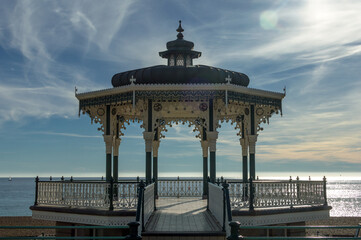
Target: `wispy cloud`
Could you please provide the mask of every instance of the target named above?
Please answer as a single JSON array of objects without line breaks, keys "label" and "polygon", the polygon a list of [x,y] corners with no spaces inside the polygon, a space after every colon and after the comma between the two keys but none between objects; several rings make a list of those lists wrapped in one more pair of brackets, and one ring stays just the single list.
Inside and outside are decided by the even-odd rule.
[{"label": "wispy cloud", "polygon": [[29,132],[26,134],[37,135],[48,135],[63,136],[68,137],[85,138],[102,138],[102,136],[92,135],[86,135],[71,133],[54,132],[44,132],[38,131],[40,132]]},{"label": "wispy cloud", "polygon": [[[77,113],[77,101],[74,96],[74,85],[82,92],[110,87],[110,78],[114,73],[152,65],[165,64],[165,60],[158,57],[158,52],[164,50],[166,42],[176,38],[177,21],[182,18],[185,38],[195,43],[195,50],[204,52],[194,63],[215,66],[246,73],[251,78],[250,87],[279,91],[287,84],[287,95],[283,103],[284,117],[275,116],[260,134],[257,144],[257,163],[277,162],[280,158],[286,163],[317,161],[323,163],[360,163],[361,134],[359,130],[361,115],[361,83],[359,65],[361,58],[361,16],[359,12],[361,2],[351,1],[306,1],[248,2],[230,1],[227,5],[189,1],[171,2],[156,1],[151,5],[138,1],[108,1],[104,4],[90,4],[86,1],[7,1],[0,10],[0,126],[3,130],[8,122],[24,123],[29,119],[39,119],[55,117],[75,118]],[[201,154],[200,140],[195,138],[192,129],[174,125],[165,135],[160,149],[166,158],[174,159],[186,154],[188,159]],[[217,144],[217,156],[228,161],[240,161],[241,146],[234,130],[223,123]],[[123,136],[126,155],[132,158],[130,142],[145,145],[140,131],[132,129]],[[77,138],[101,138],[101,135],[81,134],[75,129],[73,134],[55,130],[49,131],[43,130],[36,133],[68,137],[69,142]],[[268,22],[266,30],[263,16],[266,11],[277,21]],[[185,160],[184,164],[193,165],[191,160]],[[37,132],[30,128],[28,132]]]},{"label": "wispy cloud", "polygon": [[[25,59],[19,67],[21,70],[7,74],[8,70],[6,65],[2,66],[3,72],[0,76],[2,80],[0,87],[1,112],[0,123],[12,120],[18,121],[27,117],[43,118],[56,115],[65,117],[76,116],[76,108],[77,102],[74,96],[74,86],[78,84],[82,91],[104,88],[94,78],[90,77],[85,68],[63,60],[63,53],[69,51],[81,51],[84,55],[88,54],[90,45],[96,45],[107,55],[113,54],[110,47],[124,20],[131,11],[127,11],[131,1],[114,4],[91,5],[84,2],[31,2],[15,1],[14,6],[10,6],[1,19],[5,24],[1,26],[8,35],[0,35],[0,46],[7,51],[18,50]],[[78,34],[89,40],[89,44],[83,45],[79,42]],[[11,59],[5,64],[12,64]],[[109,13],[104,16],[104,12]],[[77,45],[80,49],[75,49]]]}]

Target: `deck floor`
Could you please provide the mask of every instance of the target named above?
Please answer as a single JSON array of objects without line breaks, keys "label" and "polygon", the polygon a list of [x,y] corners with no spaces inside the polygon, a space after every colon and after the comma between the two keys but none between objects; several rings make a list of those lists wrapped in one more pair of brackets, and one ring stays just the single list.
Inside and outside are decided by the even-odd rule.
[{"label": "deck floor", "polygon": [[207,204],[207,200],[203,200],[199,198],[186,198],[159,198],[156,203],[157,205],[157,210],[146,227],[146,232],[218,232],[222,230],[219,224],[214,218],[206,209]]}]

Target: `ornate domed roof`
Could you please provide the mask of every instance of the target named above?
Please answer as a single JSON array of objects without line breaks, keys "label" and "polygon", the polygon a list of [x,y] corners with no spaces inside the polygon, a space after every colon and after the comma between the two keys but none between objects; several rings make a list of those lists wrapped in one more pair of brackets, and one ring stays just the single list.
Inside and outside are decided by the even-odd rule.
[{"label": "ornate domed roof", "polygon": [[160,65],[128,71],[115,74],[112,78],[112,84],[114,88],[131,84],[130,78],[135,78],[137,84],[215,84],[226,83],[226,78],[233,84],[247,87],[249,83],[249,79],[247,75],[237,72],[204,65],[197,65],[193,66],[193,59],[201,56],[201,52],[193,51],[194,43],[183,39],[183,29],[181,25],[181,21],[179,21],[179,26],[177,30],[178,34],[176,40],[167,42],[167,50],[159,53],[160,57],[168,59],[168,65]]},{"label": "ornate domed roof", "polygon": [[241,73],[213,67],[203,65],[199,65],[188,67],[184,67],[159,65],[150,67],[133,70],[115,74],[112,79],[112,84],[114,87],[118,87],[131,84],[130,80],[132,77],[136,79],[136,84],[213,84],[226,83],[225,79],[228,77],[232,78],[231,83],[233,84],[247,87],[249,83],[249,79],[247,75]]}]

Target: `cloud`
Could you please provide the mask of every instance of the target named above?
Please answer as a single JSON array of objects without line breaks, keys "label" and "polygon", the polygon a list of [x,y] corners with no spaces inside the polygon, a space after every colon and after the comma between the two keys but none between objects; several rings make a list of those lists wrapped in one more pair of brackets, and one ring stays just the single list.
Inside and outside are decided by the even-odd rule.
[{"label": "cloud", "polygon": [[55,132],[43,132],[39,131],[41,132],[29,132],[26,134],[36,135],[40,134],[41,135],[48,135],[63,136],[67,137],[84,138],[102,138],[102,136],[94,135],[85,135],[73,133],[69,133]]},{"label": "cloud", "polygon": [[[78,84],[81,91],[86,91],[103,88],[95,79],[89,76],[87,67],[72,64],[72,62],[64,59],[64,52],[71,51],[82,52],[86,55],[91,45],[96,45],[107,55],[113,54],[109,48],[122,25],[123,21],[131,11],[127,11],[132,1],[125,1],[121,3],[96,5],[83,2],[73,2],[69,1],[59,2],[30,2],[16,1],[13,6],[8,6],[7,11],[2,18],[5,23],[2,27],[7,34],[0,35],[0,45],[3,50],[8,51],[17,50],[24,58],[23,62],[14,57],[3,60],[2,68],[0,88],[0,101],[1,109],[0,124],[9,121],[19,121],[27,117],[46,118],[53,116],[60,116],[65,117],[76,116],[77,102],[74,96],[74,86]],[[79,34],[89,40],[89,44],[81,45],[79,41]],[[9,71],[15,65],[19,66],[17,71]],[[109,13],[104,16],[104,12]]]},{"label": "cloud", "polygon": [[[6,122],[24,123],[31,118],[41,119],[56,116],[71,118],[77,116],[77,101],[74,95],[74,85],[82,92],[110,87],[110,78],[114,73],[152,65],[165,64],[165,60],[158,57],[158,52],[164,50],[166,41],[175,39],[177,22],[182,17],[185,39],[195,42],[195,50],[203,52],[202,57],[194,62],[244,72],[251,77],[250,87],[279,91],[287,84],[287,95],[283,102],[284,117],[272,116],[270,123],[259,136],[257,144],[257,162],[262,163],[276,162],[280,159],[286,163],[318,161],[328,163],[340,162],[354,164],[360,162],[360,152],[361,134],[359,130],[361,115],[361,82],[359,71],[359,63],[361,59],[361,27],[360,2],[350,1],[310,1],[300,2],[284,1],[275,3],[243,2],[232,1],[227,4],[204,4],[192,1],[173,2],[155,2],[151,5],[136,1],[109,1],[105,4],[90,4],[86,1],[7,1],[0,10],[0,126],[3,130]],[[165,134],[166,138],[162,140],[161,148],[166,150],[167,157],[179,157],[184,151],[177,148],[181,143],[187,150],[187,157],[201,155],[201,147],[190,128],[175,126]],[[235,130],[222,126],[217,144],[217,155],[230,161],[240,161],[241,148]],[[40,134],[49,134],[74,138],[85,138],[102,137],[76,133],[44,131]],[[272,13],[273,24],[266,30],[260,26],[260,15],[265,12]],[[141,134],[131,130],[123,138],[135,139],[144,144]],[[183,164],[193,164],[189,161]]]}]

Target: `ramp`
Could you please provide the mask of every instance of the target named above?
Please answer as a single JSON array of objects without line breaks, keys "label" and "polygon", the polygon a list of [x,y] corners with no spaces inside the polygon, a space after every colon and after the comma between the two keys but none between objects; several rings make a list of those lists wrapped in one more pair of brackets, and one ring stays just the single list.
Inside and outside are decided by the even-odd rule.
[{"label": "ramp", "polygon": [[205,239],[224,240],[226,236],[220,225],[209,211],[207,211],[207,200],[203,200],[199,198],[183,198],[161,198],[157,200],[157,210],[151,218],[146,227],[146,230],[142,234],[143,239]]}]

